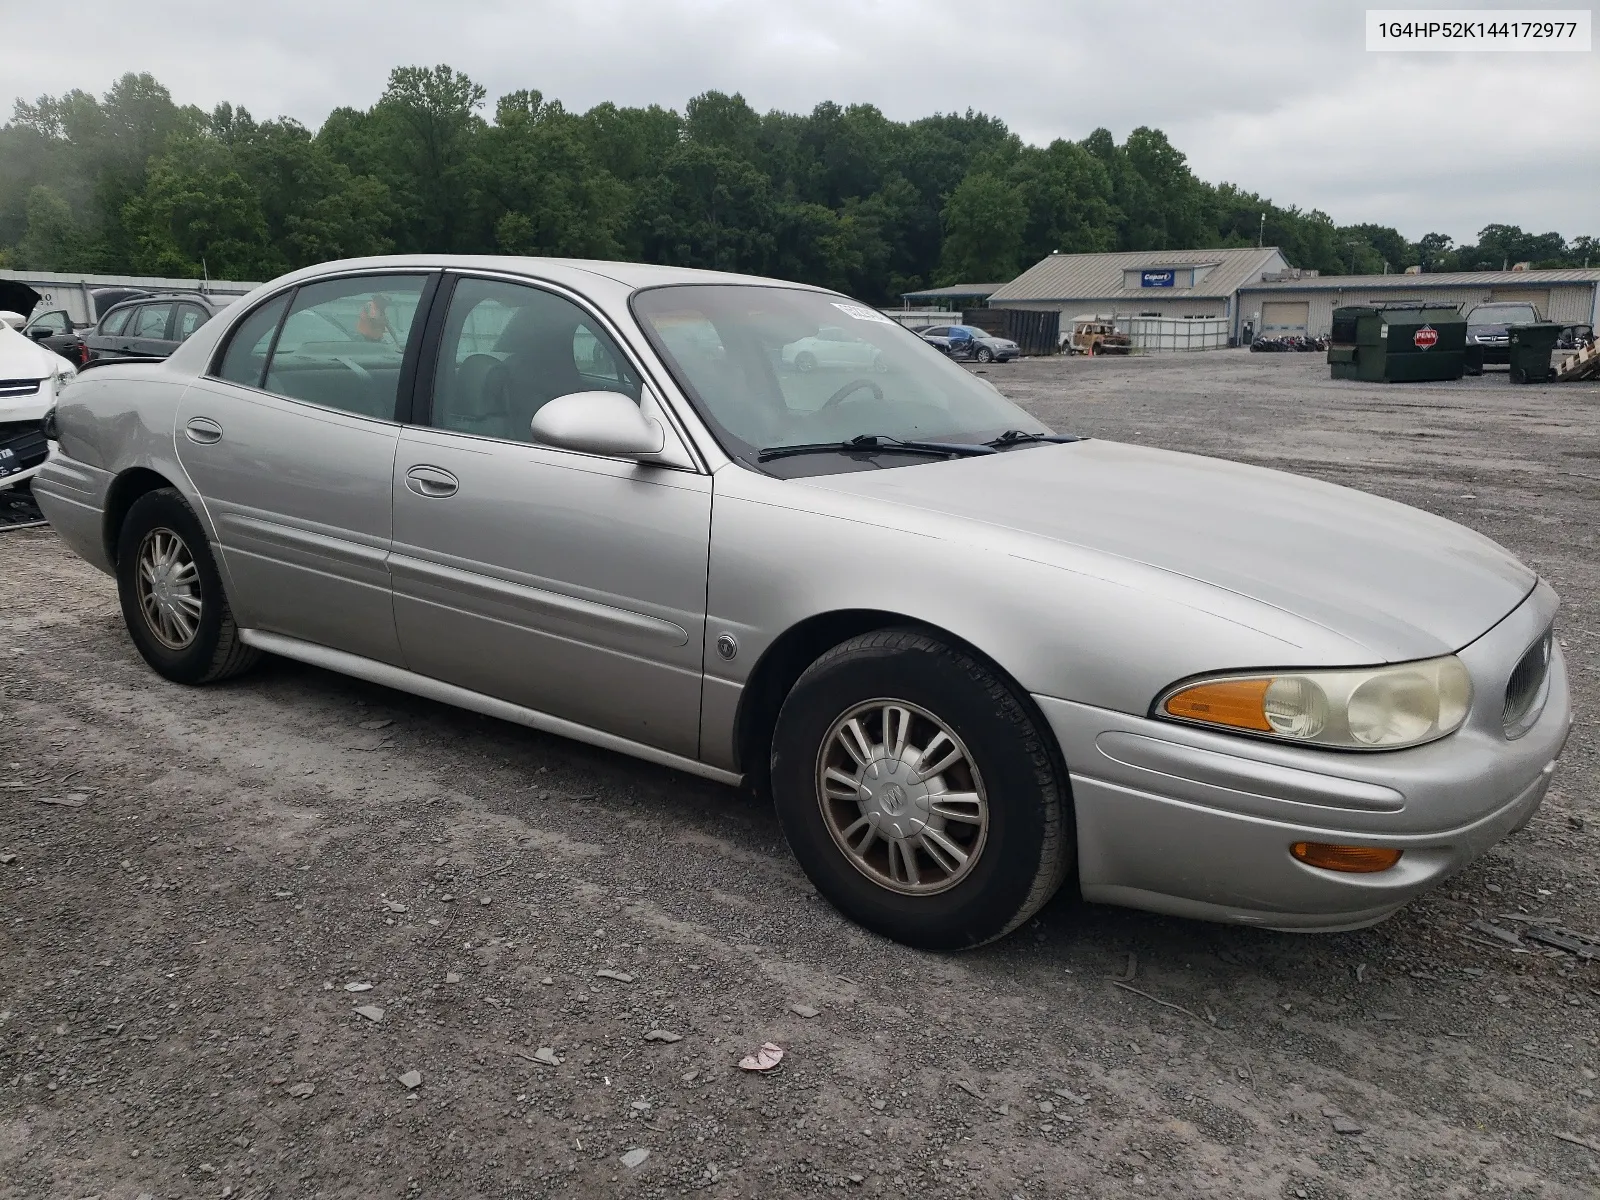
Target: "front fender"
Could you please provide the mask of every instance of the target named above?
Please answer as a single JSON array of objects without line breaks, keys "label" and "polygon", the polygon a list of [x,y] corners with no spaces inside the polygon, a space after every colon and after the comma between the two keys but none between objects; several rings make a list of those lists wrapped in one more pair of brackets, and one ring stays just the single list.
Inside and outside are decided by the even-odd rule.
[{"label": "front fender", "polygon": [[1059,543],[887,502],[810,487],[802,480],[777,480],[731,465],[716,475],[708,585],[707,648],[731,634],[739,648],[733,660],[708,650],[702,756],[708,761],[733,762],[738,696],[754,666],[779,637],[802,622],[843,610],[872,610],[945,630],[991,658],[1025,691],[1142,716],[1160,691],[1177,679],[1227,667],[1357,664],[1370,658],[1371,650],[1323,627],[1209,584]]}]

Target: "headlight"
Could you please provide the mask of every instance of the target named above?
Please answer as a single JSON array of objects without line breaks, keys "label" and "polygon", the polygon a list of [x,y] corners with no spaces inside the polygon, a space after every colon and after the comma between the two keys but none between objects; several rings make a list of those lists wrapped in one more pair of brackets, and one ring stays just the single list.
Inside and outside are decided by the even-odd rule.
[{"label": "headlight", "polygon": [[1342,749],[1385,750],[1419,745],[1447,736],[1462,725],[1471,703],[1472,687],[1469,673],[1457,657],[1452,655],[1425,661],[1373,668],[1240,674],[1213,677],[1178,684],[1159,697],[1154,712],[1159,717],[1285,741]]}]

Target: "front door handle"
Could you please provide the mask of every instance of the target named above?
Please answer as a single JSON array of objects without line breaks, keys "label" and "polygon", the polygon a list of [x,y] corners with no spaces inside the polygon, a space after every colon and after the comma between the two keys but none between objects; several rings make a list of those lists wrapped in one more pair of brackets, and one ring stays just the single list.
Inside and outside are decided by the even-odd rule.
[{"label": "front door handle", "polygon": [[213,420],[203,417],[195,417],[186,422],[185,433],[189,440],[199,444],[213,444],[221,440],[223,433],[222,427]]},{"label": "front door handle", "polygon": [[443,469],[426,465],[418,465],[409,469],[406,475],[406,487],[417,495],[427,498],[442,498],[452,496],[457,492],[459,485],[457,478]]}]

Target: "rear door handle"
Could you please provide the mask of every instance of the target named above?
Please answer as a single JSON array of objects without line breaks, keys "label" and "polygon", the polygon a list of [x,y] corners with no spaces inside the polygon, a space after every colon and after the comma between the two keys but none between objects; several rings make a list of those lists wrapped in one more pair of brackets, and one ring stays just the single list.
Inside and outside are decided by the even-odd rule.
[{"label": "rear door handle", "polygon": [[425,465],[418,465],[409,469],[406,475],[406,487],[417,495],[427,498],[442,498],[452,496],[457,492],[459,485],[457,478],[449,472],[437,467]]},{"label": "rear door handle", "polygon": [[213,444],[221,440],[223,433],[222,427],[213,420],[203,417],[194,417],[187,422],[185,428],[186,436],[192,441],[199,444]]}]

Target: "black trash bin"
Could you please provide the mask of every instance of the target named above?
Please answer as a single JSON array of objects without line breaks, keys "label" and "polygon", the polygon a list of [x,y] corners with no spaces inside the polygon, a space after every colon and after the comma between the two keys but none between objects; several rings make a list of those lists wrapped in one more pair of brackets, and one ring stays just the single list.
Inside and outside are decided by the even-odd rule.
[{"label": "black trash bin", "polygon": [[1509,335],[1510,382],[1519,384],[1547,382],[1554,379],[1555,373],[1551,360],[1558,340],[1566,327],[1556,323],[1542,322],[1510,326]]}]

